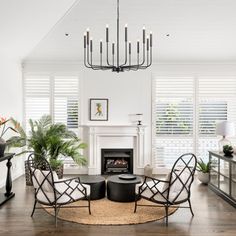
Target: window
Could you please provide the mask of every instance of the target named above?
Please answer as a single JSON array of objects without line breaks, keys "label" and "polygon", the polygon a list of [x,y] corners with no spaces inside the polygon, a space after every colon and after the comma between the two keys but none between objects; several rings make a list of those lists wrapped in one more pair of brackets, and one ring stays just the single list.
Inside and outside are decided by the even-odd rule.
[{"label": "window", "polygon": [[227,120],[236,121],[236,78],[204,77],[195,78],[191,77],[157,77],[153,79],[153,164],[156,168],[164,170],[169,169],[180,155],[186,152],[193,152],[202,158],[208,158],[208,150],[217,148],[218,140],[215,134],[216,123],[220,121]]},{"label": "window", "polygon": [[[218,149],[218,139],[215,134],[216,127],[216,123],[225,120],[236,121],[236,78],[232,77],[200,77],[197,79],[198,87],[198,97],[199,102],[198,113],[198,120],[196,121],[198,125],[197,140],[196,139],[197,144],[196,153],[204,159],[208,159],[208,150],[213,149]],[[230,140],[234,141],[231,137]]]},{"label": "window", "polygon": [[26,129],[29,130],[28,119],[38,120],[42,115],[48,114],[52,116],[53,122],[58,122],[66,124],[69,129],[77,129],[79,124],[78,109],[79,111],[78,102],[78,96],[79,92],[78,81],[78,76],[25,76],[24,81],[25,110],[25,115]]}]

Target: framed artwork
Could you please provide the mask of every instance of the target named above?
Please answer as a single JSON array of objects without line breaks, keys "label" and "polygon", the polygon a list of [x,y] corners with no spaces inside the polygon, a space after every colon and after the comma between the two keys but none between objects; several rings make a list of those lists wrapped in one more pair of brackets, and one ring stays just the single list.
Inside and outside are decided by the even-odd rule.
[{"label": "framed artwork", "polygon": [[108,99],[95,98],[91,98],[93,99],[90,99],[90,120],[93,121],[108,121]]}]

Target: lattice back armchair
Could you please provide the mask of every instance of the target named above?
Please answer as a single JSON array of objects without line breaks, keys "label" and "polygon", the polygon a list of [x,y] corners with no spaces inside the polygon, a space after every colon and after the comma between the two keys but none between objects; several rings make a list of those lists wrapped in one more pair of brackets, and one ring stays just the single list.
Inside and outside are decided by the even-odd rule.
[{"label": "lattice back armchair", "polygon": [[160,204],[159,207],[165,207],[166,215],[166,225],[168,225],[168,207],[174,207],[187,208],[182,206],[175,206],[185,202],[188,202],[190,210],[193,217],[194,215],[192,208],[190,199],[191,193],[190,189],[193,181],[197,163],[197,159],[195,155],[191,153],[186,153],[188,154],[184,154],[177,159],[172,168],[170,173],[167,176],[165,180],[156,179],[156,178],[145,177],[144,182],[141,184],[136,186],[136,195],[137,193],[135,204],[135,208],[134,212],[136,212],[138,206],[149,206],[147,205],[142,205],[138,204],[138,200],[140,197],[155,203]]},{"label": "lattice back armchair", "polygon": [[[91,215],[90,206],[90,186],[85,184],[81,183],[79,177],[75,178],[59,180],[56,172],[52,170],[48,162],[45,158],[37,158],[37,161],[34,160],[34,154],[30,154],[28,158],[28,165],[30,172],[33,184],[35,191],[35,200],[33,210],[31,216],[32,217],[36,209],[39,209],[43,207],[36,207],[37,203],[43,204],[50,208],[54,208],[55,218],[55,222],[57,226],[57,216],[59,212],[60,208],[83,207],[88,207],[89,213]],[[67,205],[77,201],[82,199],[87,200],[89,205],[85,206],[73,206]]]}]

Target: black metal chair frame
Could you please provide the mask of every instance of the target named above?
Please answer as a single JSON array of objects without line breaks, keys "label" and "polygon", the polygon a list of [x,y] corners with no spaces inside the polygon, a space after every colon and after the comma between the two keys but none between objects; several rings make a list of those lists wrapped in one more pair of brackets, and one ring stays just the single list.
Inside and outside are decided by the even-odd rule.
[{"label": "black metal chair frame", "polygon": [[[187,153],[182,155],[177,159],[172,168],[170,174],[170,180],[162,180],[146,176],[143,183],[139,188],[139,192],[136,196],[134,214],[137,210],[137,206],[142,206],[151,207],[156,206],[154,205],[150,205],[138,204],[138,201],[141,197],[152,202],[162,205],[156,205],[158,207],[165,207],[166,219],[166,225],[168,225],[168,211],[169,207],[174,208],[189,208],[193,217],[194,215],[191,204],[190,198],[191,194],[190,190],[193,182],[197,163],[197,159],[195,155],[191,153]],[[169,197],[171,186],[178,180],[182,184],[181,189],[174,199],[170,200]],[[149,198],[142,196],[142,193],[148,189],[154,194]],[[189,175],[185,182],[182,181],[181,176],[186,170],[189,170]],[[177,200],[178,198],[185,189],[187,192],[187,197],[182,200]],[[166,189],[162,190],[158,188],[158,183],[160,187],[160,183],[168,184]],[[159,201],[155,199],[155,196],[159,194],[165,201]],[[180,171],[177,168],[179,162],[183,162],[184,166]],[[188,206],[177,206],[180,204],[188,201]],[[187,162],[183,158],[187,156],[191,156]],[[147,182],[149,182],[152,181],[154,185],[148,185]],[[190,164],[192,161],[194,165],[190,166]],[[189,183],[188,187],[185,186]]]},{"label": "black metal chair frame", "polygon": [[[87,190],[81,182],[79,177],[56,181],[54,181],[53,172],[47,160],[43,158],[39,161],[35,162],[33,157],[35,153],[31,153],[28,158],[28,166],[30,171],[30,175],[32,180],[36,181],[38,188],[35,188],[35,199],[33,209],[31,215],[32,218],[36,209],[54,208],[55,219],[55,223],[57,227],[57,218],[60,208],[77,208],[88,207],[89,213],[91,215],[90,202],[90,195],[87,194]],[[53,201],[48,197],[47,193],[43,190],[43,185],[46,181],[53,190]],[[88,206],[66,206],[69,204],[79,200],[88,200]],[[79,191],[84,196],[79,199],[74,199],[71,195],[74,191]],[[56,189],[55,184],[59,184],[62,183],[67,187],[61,193]],[[41,191],[47,200],[49,202],[43,202],[37,199],[37,194]],[[37,170],[41,170],[40,171],[44,178],[41,183],[40,183],[35,174]],[[57,202],[62,196],[66,196],[70,199],[68,201],[61,203]],[[36,207],[37,203],[39,203],[47,207]],[[77,184],[75,186],[71,186],[72,181]],[[70,190],[70,194],[67,193],[68,190]],[[47,171],[47,173],[44,172]]]}]

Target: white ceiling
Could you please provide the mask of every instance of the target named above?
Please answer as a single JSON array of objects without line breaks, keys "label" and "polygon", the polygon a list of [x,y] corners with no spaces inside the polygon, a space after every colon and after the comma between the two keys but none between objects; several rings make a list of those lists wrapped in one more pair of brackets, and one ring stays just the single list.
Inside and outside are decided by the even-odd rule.
[{"label": "white ceiling", "polygon": [[77,0],[0,0],[0,27],[1,31],[0,42],[0,54],[1,56],[13,58],[19,60],[29,54],[33,49],[43,38],[51,29],[65,14],[76,1]]},{"label": "white ceiling", "polygon": [[[236,0],[120,0],[120,12],[122,31],[124,23],[128,23],[131,42],[141,37],[141,31],[144,24],[148,30],[152,30],[154,35],[154,58],[156,62],[176,62],[180,61],[189,62],[236,62],[236,16],[235,12],[236,6]],[[49,32],[26,58],[26,61],[42,61],[46,60],[55,61],[81,61],[83,58],[83,34],[86,28],[89,27],[93,36],[94,42],[99,42],[101,38],[105,39],[105,26],[107,22],[112,30],[111,34],[115,38],[116,8],[116,0],[80,0],[66,16]],[[25,13],[30,15],[33,19],[40,16],[39,14],[29,13],[26,8]],[[48,9],[46,17],[55,11]],[[40,0],[36,1],[39,6],[45,1]],[[39,25],[35,24],[33,30],[37,29]],[[20,41],[22,36],[18,28]],[[64,36],[66,32],[70,35],[68,37]],[[42,20],[45,18],[42,10],[43,15]],[[121,38],[124,36],[122,32]]]}]

